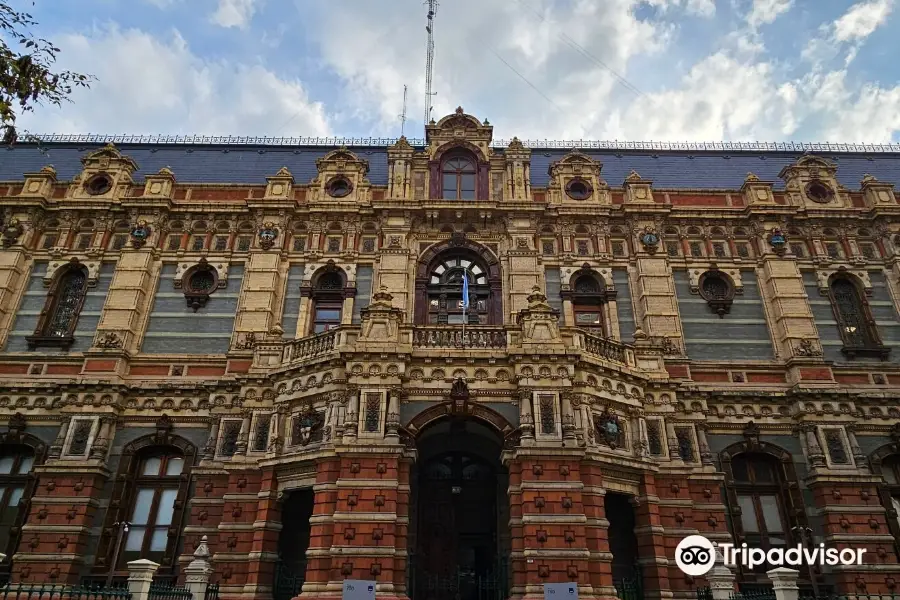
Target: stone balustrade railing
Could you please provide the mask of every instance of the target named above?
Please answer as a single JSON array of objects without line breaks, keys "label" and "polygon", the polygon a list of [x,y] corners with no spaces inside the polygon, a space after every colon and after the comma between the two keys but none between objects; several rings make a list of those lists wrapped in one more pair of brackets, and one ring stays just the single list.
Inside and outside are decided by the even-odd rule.
[{"label": "stone balustrade railing", "polygon": [[622,343],[612,339],[600,337],[583,331],[576,337],[580,338],[580,345],[584,352],[611,361],[626,365],[633,365],[634,361],[633,356],[628,346]]},{"label": "stone balustrade railing", "polygon": [[282,360],[283,363],[311,358],[323,354],[333,351],[337,347],[340,333],[339,329],[334,329],[329,331],[286,342],[283,349]]},{"label": "stone balustrade railing", "polygon": [[465,331],[460,324],[450,326],[433,326],[417,327],[413,334],[413,348],[486,349],[501,349],[507,347],[507,334],[504,328],[500,326],[466,326]]}]

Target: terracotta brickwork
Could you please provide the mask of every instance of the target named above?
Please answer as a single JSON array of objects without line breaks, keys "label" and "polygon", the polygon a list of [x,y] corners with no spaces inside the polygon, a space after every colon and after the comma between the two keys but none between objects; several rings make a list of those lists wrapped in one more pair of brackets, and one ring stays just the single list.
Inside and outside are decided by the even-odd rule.
[{"label": "terracotta brickwork", "polygon": [[[62,584],[125,576],[125,562],[143,556],[161,564],[159,576],[179,578],[205,535],[222,600],[338,599],[343,579],[375,579],[379,598],[449,600],[475,593],[537,600],[545,583],[578,581],[580,598],[608,600],[627,589],[647,599],[688,599],[708,582],[683,575],[674,562],[675,547],[690,534],[721,542],[866,547],[865,566],[800,572],[800,585],[846,593],[897,593],[900,526],[893,498],[900,500],[900,336],[900,219],[891,175],[900,156],[838,152],[840,161],[808,153],[703,150],[703,162],[675,150],[529,148],[516,138],[498,148],[490,124],[459,110],[428,126],[426,141],[348,148],[155,144],[138,165],[135,145],[51,144],[55,165],[32,173],[33,156],[14,146],[4,159],[24,166],[17,181],[3,182],[0,260],[0,424],[1,486],[22,495],[8,534],[0,576]],[[764,574],[736,569],[737,586],[765,583]],[[477,581],[478,590],[457,590],[460,581]],[[695,164],[722,163],[699,173]]]}]

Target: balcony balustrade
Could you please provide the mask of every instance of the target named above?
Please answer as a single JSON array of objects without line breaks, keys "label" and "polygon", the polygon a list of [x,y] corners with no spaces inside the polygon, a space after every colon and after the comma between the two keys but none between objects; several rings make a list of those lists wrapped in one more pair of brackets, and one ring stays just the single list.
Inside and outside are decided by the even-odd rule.
[{"label": "balcony balustrade", "polygon": [[[514,350],[520,344],[521,332],[514,327],[476,325],[463,327],[459,325],[430,325],[426,326],[401,326],[399,346],[418,350],[484,350],[493,351]],[[281,343],[281,364],[285,365],[296,362],[319,358],[340,351],[354,351],[358,342],[359,328],[352,326],[343,326],[326,332],[294,340],[287,340]],[[612,339],[601,337],[578,328],[562,328],[563,344],[573,351],[630,367],[635,366],[634,349],[630,346]]]},{"label": "balcony balustrade", "polygon": [[437,326],[417,327],[413,334],[413,348],[491,349],[502,349],[507,347],[507,333],[503,327],[493,326],[468,326],[464,328],[458,324],[451,326]]}]

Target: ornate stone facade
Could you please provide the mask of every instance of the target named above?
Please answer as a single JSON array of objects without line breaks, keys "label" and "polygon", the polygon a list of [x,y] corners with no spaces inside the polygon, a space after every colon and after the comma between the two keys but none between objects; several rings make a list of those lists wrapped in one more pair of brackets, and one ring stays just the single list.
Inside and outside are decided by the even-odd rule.
[{"label": "ornate stone facade", "polygon": [[[891,154],[646,150],[574,151],[492,145],[492,127],[459,110],[427,128],[427,143],[345,148],[154,144],[17,146],[4,153],[0,271],[0,411],[5,412],[0,475],[5,487],[2,532],[10,577],[60,583],[124,573],[124,561],[147,556],[177,577],[205,535],[223,598],[291,598],[339,596],[343,578],[376,579],[380,598],[439,598],[470,595],[480,585],[495,597],[538,598],[544,582],[577,581],[584,598],[615,598],[616,590],[637,586],[645,598],[692,598],[703,580],[686,578],[674,564],[674,547],[687,534],[767,546],[806,543],[867,547],[865,566],[801,572],[801,583],[847,592],[897,591],[900,491],[900,206],[885,173],[896,173],[900,156]],[[766,582],[759,572],[738,572],[742,586]]]}]

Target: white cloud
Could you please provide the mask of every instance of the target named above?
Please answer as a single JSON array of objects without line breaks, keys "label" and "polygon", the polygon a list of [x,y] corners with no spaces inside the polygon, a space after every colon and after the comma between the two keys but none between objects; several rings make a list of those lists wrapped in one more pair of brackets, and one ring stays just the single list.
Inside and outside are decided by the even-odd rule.
[{"label": "white cloud", "polygon": [[748,25],[753,28],[772,23],[782,14],[790,10],[793,4],[793,0],[753,0],[752,7],[746,18]]},{"label": "white cloud", "polygon": [[215,11],[211,16],[212,22],[226,28],[243,28],[247,27],[258,8],[258,4],[259,0],[218,0],[218,4]]},{"label": "white cloud", "polygon": [[888,17],[893,7],[894,0],[871,0],[853,5],[847,12],[834,22],[834,36],[837,41],[843,42],[864,39],[873,33]]},{"label": "white cloud", "polygon": [[261,66],[207,61],[195,55],[177,31],[167,41],[135,29],[124,30],[111,26],[80,35],[70,35],[54,40],[61,49],[59,67],[75,69],[90,65],[90,72],[97,77],[90,90],[78,90],[73,94],[72,103],[64,103],[61,108],[43,108],[37,114],[27,113],[20,118],[22,128],[38,133],[179,133],[251,135],[322,136],[330,133],[330,121],[322,104],[310,101],[301,82],[283,79]]},{"label": "white cloud", "polygon": [[645,0],[646,4],[665,10],[676,8],[681,9],[688,13],[706,17],[714,16],[716,11],[715,0]]}]

